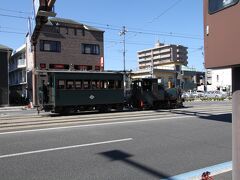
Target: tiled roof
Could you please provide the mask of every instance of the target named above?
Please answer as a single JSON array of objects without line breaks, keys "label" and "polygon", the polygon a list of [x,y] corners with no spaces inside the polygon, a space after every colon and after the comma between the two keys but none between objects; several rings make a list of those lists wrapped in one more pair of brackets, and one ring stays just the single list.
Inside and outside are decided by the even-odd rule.
[{"label": "tiled roof", "polygon": [[80,27],[90,31],[97,31],[104,32],[101,30],[88,25],[80,23],[76,21],[70,19],[58,18],[50,18],[48,22],[47,21],[47,25],[60,25],[67,26]]}]

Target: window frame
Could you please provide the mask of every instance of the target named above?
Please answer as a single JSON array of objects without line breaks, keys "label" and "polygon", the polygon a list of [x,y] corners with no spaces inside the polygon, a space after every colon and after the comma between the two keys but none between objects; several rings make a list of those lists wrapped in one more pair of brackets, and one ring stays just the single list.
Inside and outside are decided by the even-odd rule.
[{"label": "window frame", "polygon": [[[75,80],[75,89],[82,89],[83,88],[83,84],[82,80]],[[78,83],[79,83],[79,84],[78,85]],[[79,85],[80,85],[80,86],[79,87]]]},{"label": "window frame", "polygon": [[[71,89],[75,89],[74,80],[66,80],[66,89],[70,90]],[[71,84],[68,83],[71,82]],[[72,85],[71,87],[69,86]]]},{"label": "window frame", "polygon": [[[57,89],[62,89],[60,90],[65,89],[66,86],[65,81],[66,80],[60,80],[62,79],[58,80]],[[60,81],[63,82],[63,85],[60,85]]]},{"label": "window frame", "polygon": [[232,2],[225,6],[222,5],[222,7],[219,7],[217,10],[216,8],[213,10],[211,10],[210,5],[211,4],[210,1],[218,1],[216,0],[208,0],[208,8],[207,6],[208,10],[208,13],[211,15],[223,10],[233,6],[239,3],[239,0],[233,0]]},{"label": "window frame", "polygon": [[[40,51],[43,52],[55,52],[60,53],[61,51],[61,41],[44,40],[40,40]],[[50,46],[50,50],[46,50],[45,48],[45,44],[49,44]],[[55,43],[54,45],[56,46],[53,48],[52,49],[53,43]]]},{"label": "window frame", "polygon": [[[81,46],[81,50],[82,54],[93,55],[100,55],[100,45],[98,44],[90,44],[82,43]],[[89,48],[89,53],[88,51]]]}]

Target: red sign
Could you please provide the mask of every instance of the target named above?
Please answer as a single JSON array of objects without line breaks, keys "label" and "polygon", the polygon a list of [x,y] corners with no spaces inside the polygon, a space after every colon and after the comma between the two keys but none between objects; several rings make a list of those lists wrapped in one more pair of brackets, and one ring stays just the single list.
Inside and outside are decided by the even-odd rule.
[{"label": "red sign", "polygon": [[41,63],[40,65],[40,69],[46,69],[46,64]]}]

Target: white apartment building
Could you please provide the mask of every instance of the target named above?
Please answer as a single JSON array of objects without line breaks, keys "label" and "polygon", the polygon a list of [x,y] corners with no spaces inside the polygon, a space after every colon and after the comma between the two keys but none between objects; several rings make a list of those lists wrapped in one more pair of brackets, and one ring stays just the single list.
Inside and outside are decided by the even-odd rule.
[{"label": "white apartment building", "polygon": [[187,65],[188,54],[187,47],[185,47],[181,45],[174,45],[172,44],[168,45],[157,42],[153,48],[142,50],[138,52],[138,59],[139,69],[149,69],[153,68],[156,69],[162,69],[164,68],[169,69],[174,69],[179,70],[179,66],[182,65]]},{"label": "white apartment building", "polygon": [[[17,101],[17,98],[21,97],[23,98],[27,98],[28,94],[27,93],[27,76],[26,69],[27,65],[26,58],[26,46],[25,44],[23,45],[15,51],[14,51],[10,60],[9,61],[9,83],[10,97],[10,101],[11,101],[12,98],[12,101],[16,100]],[[11,103],[21,103],[19,102],[10,102]]]},{"label": "white apartment building", "polygon": [[208,91],[215,90],[231,91],[232,85],[232,72],[231,68],[227,68],[229,69],[208,69],[207,72],[207,89]]},{"label": "white apartment building", "polygon": [[[187,47],[185,47],[181,45],[167,44],[163,44],[159,42],[157,42],[153,48],[145,49],[137,52],[138,58],[138,69],[139,70],[132,72],[132,78],[141,78],[154,77],[159,79],[159,82],[165,86],[168,86],[169,81],[170,82],[177,87],[194,88],[194,82],[191,80],[190,87],[188,82],[184,83],[183,75],[182,70],[182,66],[186,66],[188,63],[187,59],[188,59],[187,53],[188,55]],[[187,74],[190,74],[186,76],[194,76],[190,73]],[[192,77],[187,77],[187,79],[193,79],[192,78]],[[184,77],[185,79],[185,74]]]}]

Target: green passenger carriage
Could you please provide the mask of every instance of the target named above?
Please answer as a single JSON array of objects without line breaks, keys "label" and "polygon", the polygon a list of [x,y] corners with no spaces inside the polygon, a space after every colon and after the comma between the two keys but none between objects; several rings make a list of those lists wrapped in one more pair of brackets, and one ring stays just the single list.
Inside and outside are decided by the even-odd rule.
[{"label": "green passenger carriage", "polygon": [[50,111],[58,113],[76,112],[80,110],[95,110],[106,111],[109,109],[115,109],[122,110],[124,105],[123,73],[113,72],[63,72],[56,71],[54,72],[47,72],[48,80],[47,87],[44,81],[41,82],[39,94],[39,103],[45,111]]}]

